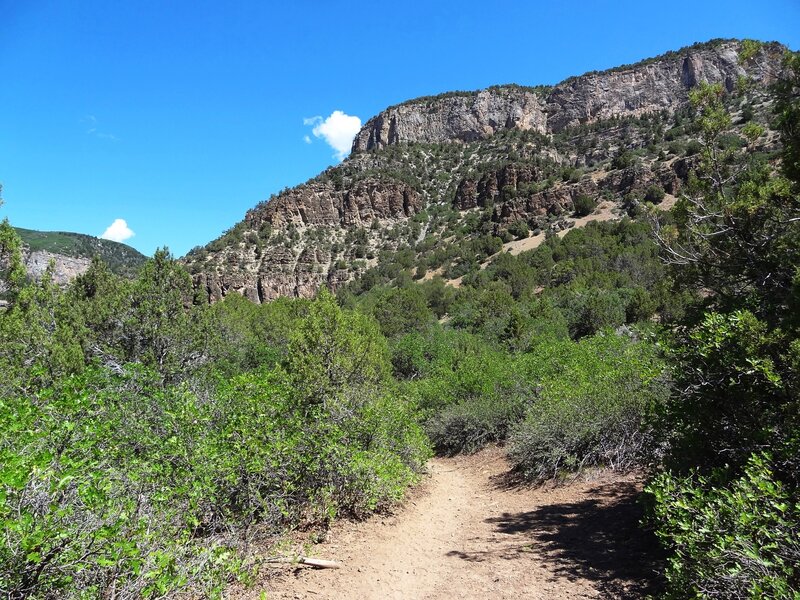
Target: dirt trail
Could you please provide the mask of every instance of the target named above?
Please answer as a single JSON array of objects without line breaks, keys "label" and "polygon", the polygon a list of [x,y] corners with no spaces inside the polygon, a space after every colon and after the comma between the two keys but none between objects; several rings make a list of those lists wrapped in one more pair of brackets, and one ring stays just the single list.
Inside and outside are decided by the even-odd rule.
[{"label": "dirt trail", "polygon": [[432,460],[429,477],[392,516],[377,516],[361,523],[345,523],[333,529],[327,542],[311,547],[311,555],[340,562],[340,570],[314,570],[308,567],[282,566],[267,569],[259,586],[238,597],[292,599],[499,599],[524,597],[534,599],[639,598],[653,585],[652,541],[641,533],[636,524],[640,515],[634,499],[640,487],[635,477],[599,473],[561,487],[526,488],[508,484],[507,466],[500,450],[491,449],[473,456]]}]

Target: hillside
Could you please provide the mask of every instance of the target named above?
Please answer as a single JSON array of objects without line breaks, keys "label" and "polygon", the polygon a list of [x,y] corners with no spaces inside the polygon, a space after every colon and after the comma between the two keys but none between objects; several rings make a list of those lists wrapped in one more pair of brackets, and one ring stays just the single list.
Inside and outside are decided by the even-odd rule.
[{"label": "hillside", "polygon": [[52,259],[55,264],[54,280],[58,283],[66,283],[87,269],[93,257],[98,256],[105,262],[114,273],[128,277],[133,276],[146,261],[146,257],[133,248],[124,244],[83,234],[66,232],[46,232],[19,228],[15,228],[25,247],[25,263],[29,274],[35,278],[40,277]]},{"label": "hillside", "polygon": [[[474,92],[457,92],[411,100],[390,108],[369,120],[355,138],[350,157],[311,180],[257,205],[221,237],[184,258],[198,289],[213,302],[234,291],[258,303],[281,297],[310,297],[323,285],[335,290],[355,280],[389,281],[404,273],[420,279],[436,272],[451,281],[479,269],[485,260],[512,242],[564,231],[604,203],[603,219],[636,214],[641,203],[671,200],[685,186],[699,151],[698,132],[690,122],[689,91],[702,82],[720,83],[727,92],[725,101],[736,117],[723,142],[732,148],[744,147],[741,128],[753,120],[769,130],[756,142],[758,151],[770,156],[778,150],[765,89],[778,77],[784,47],[775,43],[751,46],[743,57],[743,41],[713,40],[631,65],[570,78],[553,87],[497,86]],[[744,88],[736,83],[745,79],[751,83]]]}]

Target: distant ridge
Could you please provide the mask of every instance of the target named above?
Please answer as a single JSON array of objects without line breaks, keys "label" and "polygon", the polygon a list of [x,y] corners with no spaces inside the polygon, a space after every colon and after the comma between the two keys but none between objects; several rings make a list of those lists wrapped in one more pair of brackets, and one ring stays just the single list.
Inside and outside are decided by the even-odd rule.
[{"label": "distant ridge", "polygon": [[[54,231],[54,232],[15,228],[26,249],[26,264],[30,273],[34,263],[39,267],[44,262],[44,269],[49,261],[47,256],[75,258],[78,262],[65,260],[79,270],[81,263],[88,265],[95,256],[101,258],[114,273],[131,278],[148,258],[130,246],[117,242],[79,233]],[[75,274],[64,274],[56,272],[56,280],[70,279]],[[57,271],[59,266],[59,260],[55,260]]]}]

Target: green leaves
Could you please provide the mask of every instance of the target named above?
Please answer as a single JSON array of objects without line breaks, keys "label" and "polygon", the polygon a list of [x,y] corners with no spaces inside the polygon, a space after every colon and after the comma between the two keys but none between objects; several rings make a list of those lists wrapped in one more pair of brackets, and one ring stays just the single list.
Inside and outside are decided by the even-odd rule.
[{"label": "green leaves", "polygon": [[[800,260],[800,204],[797,196],[800,173],[795,167],[798,140],[793,123],[799,113],[796,93],[800,63],[793,56],[787,57],[787,78],[778,83],[776,106],[784,144],[783,178],[773,166],[747,154],[764,129],[751,122],[741,129],[751,145],[739,156],[735,141],[722,135],[730,124],[721,89],[702,85],[691,97],[701,113],[699,119],[704,145],[703,160],[689,193],[678,205],[675,230],[660,238],[671,259],[679,265],[678,278],[705,295],[705,312],[680,324],[672,336],[676,395],[666,405],[659,424],[660,438],[667,443],[664,470],[649,486],[656,532],[671,552],[667,571],[668,597],[800,598],[798,527],[800,519],[797,503],[800,468],[797,458],[798,432],[798,326],[795,298],[796,266]],[[750,61],[762,50],[757,43],[743,42],[739,59]]]},{"label": "green leaves", "polygon": [[[133,287],[118,284],[98,265],[69,292],[95,335],[121,315],[135,320],[105,332],[106,351],[136,357],[144,363],[116,364],[113,369],[94,365],[73,376],[53,369],[26,390],[5,389],[0,395],[0,525],[6,533],[0,551],[0,589],[11,594],[84,598],[117,594],[129,597],[160,597],[187,588],[198,594],[219,595],[229,577],[246,575],[239,550],[251,532],[277,536],[287,525],[325,523],[340,513],[361,514],[398,499],[428,457],[427,441],[416,422],[413,407],[388,396],[388,357],[385,342],[372,318],[339,309],[329,294],[314,302],[251,309],[231,302],[214,315],[228,329],[225,334],[253,337],[265,331],[279,350],[265,366],[257,367],[252,356],[222,361],[219,373],[207,369],[184,373],[175,370],[193,346],[192,313],[183,303],[181,270],[163,254]],[[29,290],[16,310],[44,311],[65,299],[57,291],[44,287]],[[129,315],[146,308],[152,320],[145,322]],[[14,313],[14,325],[24,332],[25,322]],[[237,315],[247,317],[238,329],[233,328]],[[115,337],[125,331],[123,347]],[[281,356],[287,345],[294,354]],[[231,376],[245,365],[251,369]],[[278,357],[286,368],[274,366]]]},{"label": "green leaves", "polygon": [[693,473],[683,477],[664,472],[648,485],[647,492],[651,498],[656,534],[673,553],[666,573],[668,598],[709,597],[789,598],[800,594],[798,566],[800,562],[800,543],[796,535],[796,525],[800,518],[800,506],[781,482],[776,479],[771,458],[763,454],[754,454],[749,458],[743,475],[728,482],[729,473],[720,471],[710,477]]},{"label": "green leaves", "polygon": [[583,339],[580,343],[565,341],[540,346],[535,352],[518,363],[517,368],[525,371],[527,377],[536,382],[538,393],[528,406],[523,420],[512,429],[509,442],[511,462],[529,478],[537,481],[560,476],[586,466],[604,466],[625,469],[645,461],[654,439],[647,420],[667,397],[665,366],[658,356],[656,348],[648,341],[633,341],[625,337],[606,333]]},{"label": "green leaves", "polygon": [[389,372],[388,349],[375,321],[359,313],[340,309],[332,295],[323,289],[310,307],[308,316],[302,319],[290,339],[288,351],[287,370],[305,402],[310,405],[326,403],[339,393],[351,387],[366,385],[375,385],[385,380]]},{"label": "green leaves", "polygon": [[[22,242],[14,228],[9,223],[7,218],[0,222],[0,299],[9,295],[14,296],[25,282],[26,274],[21,255]],[[0,198],[0,206],[2,201]]]}]

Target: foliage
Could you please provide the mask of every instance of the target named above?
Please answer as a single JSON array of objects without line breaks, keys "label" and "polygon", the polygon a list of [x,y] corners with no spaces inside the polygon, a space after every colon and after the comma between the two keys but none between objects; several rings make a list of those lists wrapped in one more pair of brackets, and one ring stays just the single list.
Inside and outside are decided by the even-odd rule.
[{"label": "foliage", "polygon": [[800,130],[800,53],[794,53],[788,52],[785,58],[785,66],[789,74],[776,84],[776,109],[778,124],[785,142],[783,149],[782,162],[782,168],[787,178],[797,186],[800,181],[800,145],[797,141]]},{"label": "foliage", "polygon": [[[720,150],[714,141],[729,120],[718,87],[700,87],[692,97],[701,109],[700,118],[704,142],[703,162],[692,195],[681,200],[675,227],[655,229],[668,257],[679,267],[680,283],[706,291],[708,311],[699,319],[676,331],[673,343],[678,364],[678,388],[681,392],[668,407],[664,429],[670,431],[670,464],[684,469],[696,465],[708,469],[728,464],[741,470],[751,454],[771,446],[779,462],[796,423],[796,366],[793,358],[797,336],[796,304],[796,266],[800,260],[800,207],[790,179],[770,175],[767,165],[749,164],[739,170],[725,158],[731,151]],[[799,144],[796,139],[784,139],[788,147]],[[798,472],[782,474],[797,481]]]},{"label": "foliage", "polygon": [[433,315],[428,306],[424,291],[418,286],[407,286],[400,288],[395,288],[379,291],[379,295],[370,311],[377,321],[384,336],[390,339],[409,332],[416,331],[422,332],[429,326],[433,319]]},{"label": "foliage", "polygon": [[[701,161],[688,194],[677,203],[675,225],[655,229],[665,254],[676,267],[678,283],[704,293],[704,309],[688,315],[670,338],[676,378],[675,394],[665,406],[660,419],[661,438],[665,444],[664,470],[650,485],[652,521],[661,540],[671,552],[667,574],[669,597],[797,597],[800,593],[797,566],[800,555],[795,533],[800,519],[797,502],[800,479],[798,455],[798,407],[800,348],[797,313],[800,248],[800,204],[798,200],[798,173],[792,160],[800,144],[792,125],[799,110],[795,95],[800,70],[791,66],[797,57],[788,57],[787,78],[777,86],[778,121],[782,124],[784,162],[781,175],[747,149],[718,142],[731,121],[719,86],[700,86],[691,96],[697,108],[702,144]],[[761,133],[759,127],[747,128],[752,143]]]},{"label": "foliage", "polygon": [[592,213],[597,206],[597,201],[586,194],[579,194],[574,201],[574,210],[575,216],[580,217],[586,216]]},{"label": "foliage", "polygon": [[527,222],[523,220],[518,220],[510,224],[508,229],[509,233],[513,235],[517,239],[526,239],[530,234],[530,230]]},{"label": "foliage", "polygon": [[524,419],[511,431],[509,456],[515,467],[531,480],[539,481],[591,466],[603,466],[624,470],[642,462],[645,453],[653,439],[651,428],[647,422],[649,415],[664,399],[667,389],[663,374],[664,364],[658,359],[653,344],[604,333],[577,343],[569,341],[540,345],[535,352],[521,360],[517,368],[526,370],[526,379],[537,383],[537,395],[527,408]]},{"label": "foliage", "polygon": [[375,321],[357,312],[343,311],[337,305],[334,297],[323,288],[316,301],[309,307],[308,315],[300,320],[289,339],[286,367],[304,403],[309,406],[335,403],[339,395],[353,387],[374,386],[383,383],[389,372],[388,349]]},{"label": "foliage", "polygon": [[512,424],[521,418],[524,404],[534,395],[531,384],[516,373],[514,360],[502,351],[493,351],[481,346],[480,339],[468,334],[439,332],[426,339],[406,339],[406,353],[415,342],[417,355],[417,373],[427,376],[406,385],[405,392],[423,411],[425,429],[435,450],[440,453],[450,455],[462,452],[474,452],[489,443],[505,440]]},{"label": "foliage", "polygon": [[399,499],[428,457],[427,440],[418,424],[415,405],[392,394],[386,345],[375,321],[359,313],[341,310],[328,293],[311,303],[284,301],[261,307],[233,297],[214,307],[194,306],[187,273],[164,251],[158,251],[133,282],[117,277],[98,260],[64,292],[48,279],[23,285],[8,310],[0,314],[0,359],[5,377],[0,386],[0,523],[6,533],[0,551],[0,590],[10,597],[165,597],[190,589],[195,594],[219,596],[231,577],[248,578],[243,564],[252,541],[274,542],[285,528],[300,525],[326,526],[337,514],[361,515]]},{"label": "foliage", "polygon": [[723,598],[791,598],[800,594],[800,542],[797,537],[797,524],[800,520],[800,506],[786,487],[776,477],[768,456],[755,453],[749,460],[742,476],[720,487],[718,480],[726,481],[728,476],[719,472],[715,478],[694,474],[681,477],[666,473],[659,475],[647,488],[654,502],[654,518],[657,524],[656,532],[672,552],[666,572],[668,598],[706,597]]},{"label": "foliage", "polygon": [[10,225],[6,218],[0,224],[0,297],[11,295],[19,289],[25,281],[26,275],[21,254],[22,242],[17,233]]},{"label": "foliage", "polygon": [[649,187],[648,188],[645,193],[644,200],[653,204],[657,204],[663,201],[665,194],[664,188],[659,185],[654,184]]}]

